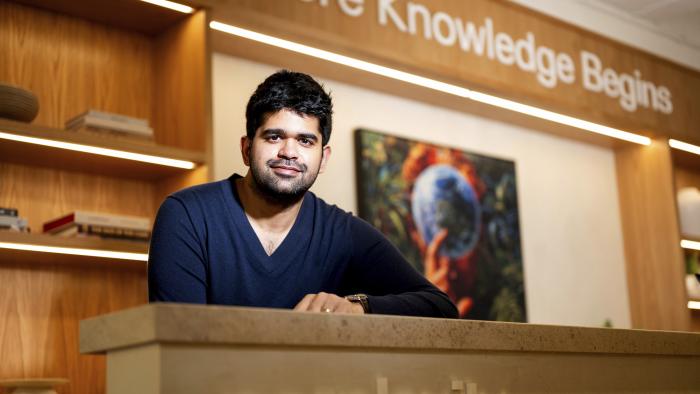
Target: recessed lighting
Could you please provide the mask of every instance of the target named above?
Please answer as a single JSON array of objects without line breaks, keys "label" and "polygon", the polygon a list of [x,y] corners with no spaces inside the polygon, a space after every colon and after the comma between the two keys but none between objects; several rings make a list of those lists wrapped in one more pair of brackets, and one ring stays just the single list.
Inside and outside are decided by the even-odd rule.
[{"label": "recessed lighting", "polygon": [[112,149],[97,147],[86,145],[64,142],[41,138],[24,136],[0,131],[0,139],[4,139],[58,148],[93,154],[144,162],[161,165],[185,169],[192,169],[196,166],[194,162],[136,153]]},{"label": "recessed lighting", "polygon": [[681,240],[680,244],[682,248],[696,250],[700,250],[700,242],[687,240]]},{"label": "recessed lighting", "polygon": [[681,150],[692,153],[698,155],[700,155],[700,147],[698,146],[687,143],[677,140],[673,139],[669,139],[668,143],[671,147],[676,149]]},{"label": "recessed lighting", "polygon": [[565,125],[643,145],[649,145],[652,141],[647,137],[616,129],[580,119],[494,96],[409,73],[316,48],[230,25],[215,21],[211,21],[209,26],[213,29],[240,37],[292,51],[383,76],[450,94],[494,106]]},{"label": "recessed lighting", "polygon": [[688,301],[688,308],[691,309],[699,309],[700,311],[700,301]]},{"label": "recessed lighting", "polygon": [[141,1],[152,4],[184,13],[194,13],[194,8],[174,2],[166,0],[141,0]]},{"label": "recessed lighting", "polygon": [[61,247],[41,245],[31,244],[14,243],[0,242],[0,248],[29,251],[84,256],[141,261],[148,261],[148,254],[144,253],[136,253],[112,251],[91,249],[75,248]]}]

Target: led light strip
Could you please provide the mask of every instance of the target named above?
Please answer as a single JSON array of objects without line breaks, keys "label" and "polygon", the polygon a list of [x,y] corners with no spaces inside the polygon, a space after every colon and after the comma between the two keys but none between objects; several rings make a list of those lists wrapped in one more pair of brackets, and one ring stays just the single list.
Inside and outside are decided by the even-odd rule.
[{"label": "led light strip", "polygon": [[700,310],[700,301],[688,301],[688,305],[687,305],[689,309],[696,309]]},{"label": "led light strip", "polygon": [[375,64],[286,40],[215,21],[211,21],[209,26],[215,30],[292,51],[383,76],[483,103],[584,130],[608,136],[643,145],[648,145],[652,142],[648,137],[642,136],[550,111],[475,91]]},{"label": "led light strip", "polygon": [[142,261],[148,261],[148,254],[142,253],[137,253],[110,251],[90,249],[74,248],[39,245],[15,243],[0,242],[0,248],[17,250],[41,252],[96,257]]},{"label": "led light strip", "polygon": [[92,146],[58,141],[41,138],[23,136],[0,131],[0,139],[6,139],[15,141],[35,144],[52,147],[88,153],[149,163],[185,169],[194,169],[195,163],[188,161],[167,158],[130,152]]},{"label": "led light strip", "polygon": [[692,153],[698,155],[700,155],[700,147],[687,143],[673,139],[669,139],[668,143],[671,147],[676,149],[681,150]]},{"label": "led light strip", "polygon": [[191,13],[195,10],[191,7],[170,1],[166,0],[141,0],[141,1],[170,9],[184,13]]},{"label": "led light strip", "polygon": [[687,240],[681,240],[681,244],[680,242],[681,247],[685,249],[700,250],[700,242]]}]

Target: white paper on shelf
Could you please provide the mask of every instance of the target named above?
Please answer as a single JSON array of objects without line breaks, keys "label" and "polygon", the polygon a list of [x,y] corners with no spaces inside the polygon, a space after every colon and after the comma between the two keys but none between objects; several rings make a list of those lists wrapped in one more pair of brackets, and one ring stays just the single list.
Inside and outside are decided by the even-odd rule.
[{"label": "white paper on shelf", "polygon": [[679,189],[677,196],[681,226],[682,236],[700,239],[700,190],[693,187]]}]

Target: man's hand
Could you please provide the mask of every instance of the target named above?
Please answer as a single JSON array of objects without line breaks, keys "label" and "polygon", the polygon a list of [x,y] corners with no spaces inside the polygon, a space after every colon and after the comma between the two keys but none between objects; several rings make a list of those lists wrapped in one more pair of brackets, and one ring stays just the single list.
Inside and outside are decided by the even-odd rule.
[{"label": "man's hand", "polygon": [[294,310],[299,311],[316,312],[335,313],[364,314],[364,310],[361,304],[351,302],[346,299],[333,294],[322,292],[315,294],[308,294],[295,306]]}]

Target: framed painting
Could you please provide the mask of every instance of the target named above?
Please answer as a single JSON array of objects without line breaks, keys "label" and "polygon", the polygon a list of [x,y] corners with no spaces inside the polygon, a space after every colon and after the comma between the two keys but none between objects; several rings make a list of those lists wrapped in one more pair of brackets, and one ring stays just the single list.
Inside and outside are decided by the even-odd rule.
[{"label": "framed painting", "polygon": [[355,131],[357,185],[359,216],[380,230],[403,254],[412,265],[452,299],[459,309],[460,317],[471,319],[526,322],[527,318],[520,235],[515,162],[362,129]]}]

